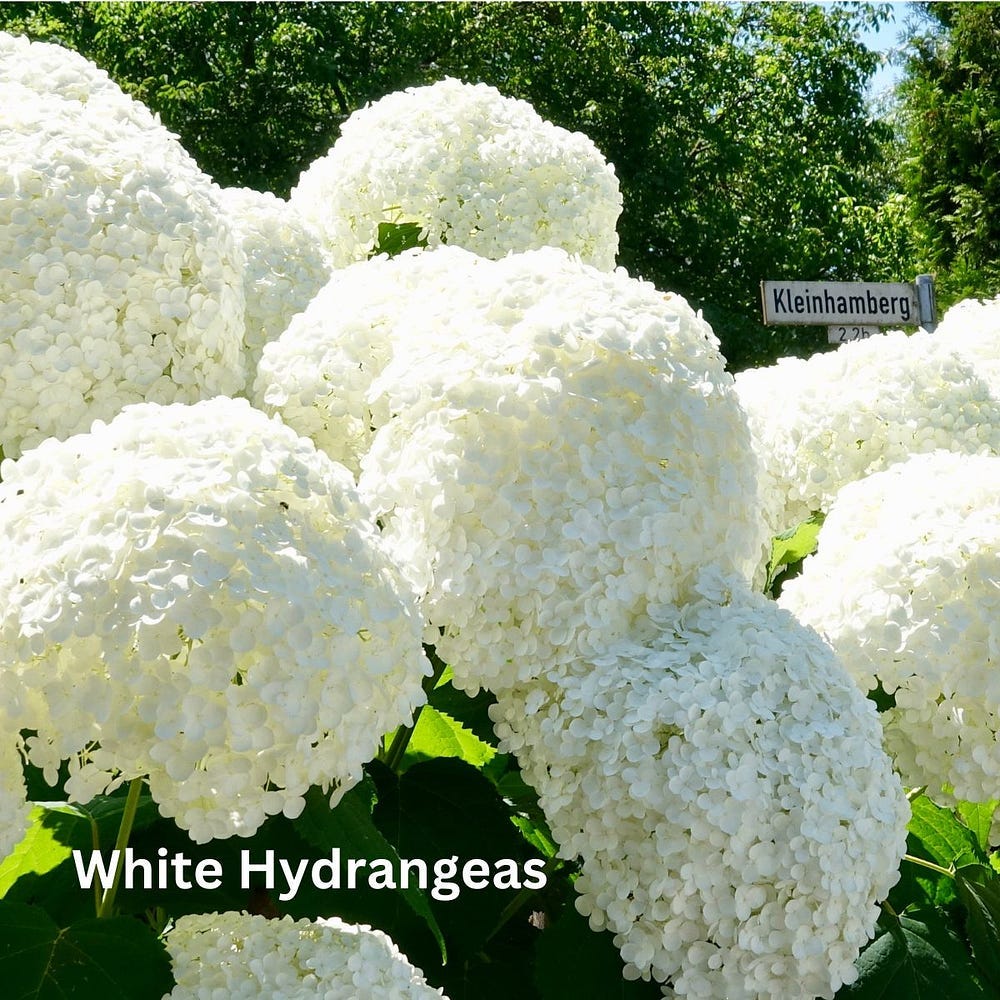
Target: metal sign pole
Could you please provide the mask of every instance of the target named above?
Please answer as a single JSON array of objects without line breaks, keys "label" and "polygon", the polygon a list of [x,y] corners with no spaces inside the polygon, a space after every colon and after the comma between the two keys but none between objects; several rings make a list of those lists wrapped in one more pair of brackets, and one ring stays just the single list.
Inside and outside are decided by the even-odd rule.
[{"label": "metal sign pole", "polygon": [[928,274],[917,275],[915,282],[919,304],[920,324],[927,332],[933,332],[937,326],[936,314],[936,302],[933,276]]}]

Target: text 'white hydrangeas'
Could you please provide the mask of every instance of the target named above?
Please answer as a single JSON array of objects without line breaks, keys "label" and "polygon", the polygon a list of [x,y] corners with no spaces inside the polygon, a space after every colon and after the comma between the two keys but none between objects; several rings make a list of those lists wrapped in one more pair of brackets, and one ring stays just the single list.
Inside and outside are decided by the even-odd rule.
[{"label": "text 'white hydrangeas'", "polygon": [[916,454],[942,449],[969,454],[1000,451],[1000,398],[970,362],[954,350],[948,341],[921,332],[910,336],[898,331],[880,337],[849,343],[832,352],[815,354],[808,359],[782,358],[775,366],[742,372],[736,378],[737,393],[747,413],[762,468],[762,486],[773,534],[788,530],[818,510],[826,510],[841,487]]},{"label": "text 'white hydrangeas'", "polygon": [[420,970],[413,966],[385,933],[367,926],[349,924],[336,917],[316,920],[269,919],[240,912],[182,916],[165,937],[177,986],[163,1000],[322,1000],[442,1000],[444,993],[429,986]]},{"label": "text 'white hydrangeas'", "polygon": [[707,560],[733,572],[750,572],[763,539],[749,433],[711,329],[683,300],[623,274],[600,272],[551,247],[465,268],[465,290],[447,306],[414,311],[368,396],[371,412],[389,414],[363,459],[359,487],[385,525],[383,537],[419,595],[438,651],[454,670],[456,685],[468,690],[517,683],[555,661],[570,660],[630,633],[640,634],[663,609],[686,597],[693,573]]},{"label": "text 'white hydrangeas'", "polygon": [[241,280],[242,256],[213,196],[213,186],[171,135],[149,116],[127,110],[135,104],[122,94],[84,100],[64,81],[54,95],[46,90],[47,78],[37,76],[51,60],[31,66],[36,47],[5,44],[0,51],[0,132],[6,168],[0,173],[0,447],[11,458],[51,435],[62,437],[87,429],[94,418],[108,419],[132,401],[187,402],[242,390],[245,379],[241,350],[244,304]]},{"label": "text 'white hydrangeas'", "polygon": [[430,246],[451,243],[489,258],[544,246],[560,246],[602,269],[613,269],[618,246],[616,224],[623,205],[615,172],[585,134],[566,131],[541,118],[527,102],[507,98],[486,84],[466,85],[452,78],[431,85],[394,93],[354,113],[342,126],[340,136],[328,155],[314,162],[302,175],[289,200],[319,229],[338,266],[366,258],[376,246],[380,223],[418,223]]},{"label": "text 'white hydrangeas'", "polygon": [[36,731],[27,746],[30,757],[53,781],[60,761],[70,759],[69,795],[82,802],[125,779],[148,774],[152,797],[195,841],[254,832],[269,814],[297,815],[310,785],[334,786],[337,796],[361,778],[361,766],[375,755],[381,735],[408,721],[424,697],[420,682],[429,669],[420,644],[421,624],[347,472],[290,430],[241,401],[219,398],[190,406],[143,404],[129,407],[113,421],[63,442],[51,439],[0,469],[0,517],[7,553],[0,570],[0,690],[11,727]]},{"label": "text 'white hydrangeas'", "polygon": [[876,712],[819,637],[765,598],[736,583],[727,595],[714,580],[710,596],[681,611],[674,624],[644,646],[627,642],[602,657],[551,671],[531,684],[501,694],[492,713],[502,748],[517,754],[526,778],[536,789],[563,858],[582,858],[577,905],[595,930],[610,929],[625,961],[627,976],[657,979],[667,995],[712,1000],[801,1000],[829,996],[857,976],[853,962],[873,932],[881,901],[895,882],[905,843],[909,806],[883,749]]},{"label": "text 'white hydrangeas'", "polygon": [[918,457],[850,486],[839,494],[820,533],[818,552],[806,560],[801,576],[785,584],[780,602],[827,637],[863,692],[880,685],[896,704],[882,715],[886,743],[908,787],[927,786],[928,795],[942,802],[996,800],[1000,778],[1000,458],[937,453]]}]

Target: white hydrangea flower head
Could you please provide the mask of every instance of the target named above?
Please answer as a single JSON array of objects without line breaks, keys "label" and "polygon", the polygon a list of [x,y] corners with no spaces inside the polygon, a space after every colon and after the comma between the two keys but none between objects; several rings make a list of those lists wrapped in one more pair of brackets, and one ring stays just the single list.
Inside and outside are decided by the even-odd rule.
[{"label": "white hydrangea flower head", "polygon": [[18,741],[12,733],[17,731],[5,722],[0,747],[0,862],[12,852],[27,831],[30,808],[27,803],[21,755]]},{"label": "white hydrangea flower head", "polygon": [[228,912],[181,916],[165,937],[176,985],[162,1000],[203,1000],[208,997],[223,997],[227,1000],[427,1000],[446,997],[443,992],[428,985],[421,971],[410,963],[386,933],[365,925],[351,925],[336,917],[314,920],[272,919],[244,913]]},{"label": "white hydrangea flower head", "polygon": [[275,339],[285,330],[293,316],[302,311],[330,278],[331,268],[317,232],[285,201],[268,192],[260,192],[247,188],[222,188],[216,194],[245,256],[244,284],[246,303],[244,349],[247,371],[251,377],[257,368],[264,345]]},{"label": "white hydrangea flower head", "polygon": [[0,174],[0,448],[11,458],[49,436],[65,437],[87,428],[94,419],[109,419],[125,405],[140,401],[187,402],[243,390],[245,379],[241,348],[244,306],[241,282],[242,256],[213,196],[211,182],[161,126],[141,128],[108,105],[51,98],[13,81],[0,84],[0,122],[7,168]]},{"label": "white hydrangea flower head", "polygon": [[567,661],[647,627],[655,616],[685,597],[697,567],[712,561],[733,572],[749,572],[757,561],[763,536],[748,429],[710,327],[684,300],[620,273],[602,273],[551,247],[479,265],[486,280],[468,285],[456,304],[413,316],[389,363],[370,388],[371,409],[393,415],[380,426],[363,461],[359,487],[383,523],[383,536],[422,600],[430,638],[455,672],[455,685],[471,691],[518,683],[555,661]]},{"label": "white hydrangea flower head", "polygon": [[502,693],[491,712],[502,749],[517,754],[527,781],[534,785],[563,858],[581,858],[577,905],[595,930],[610,930],[626,964],[626,978],[655,978],[667,995],[705,1000],[794,1000],[833,996],[840,986],[856,979],[855,959],[873,933],[881,901],[896,881],[905,846],[909,805],[884,749],[876,712],[817,634],[740,582],[733,582],[680,611],[674,624],[643,646],[625,643],[602,657],[549,671],[541,680]]},{"label": "white hydrangea flower head", "polygon": [[942,449],[968,454],[1000,452],[1000,396],[966,359],[935,334],[894,332],[878,337],[849,343],[832,352],[814,354],[810,359],[783,358],[774,366],[742,372],[736,378],[737,393],[747,415],[762,467],[761,481],[773,534],[792,528],[816,510],[826,511],[841,487],[917,454]]},{"label": "white hydrangea flower head", "polygon": [[448,242],[492,259],[546,245],[561,247],[604,270],[613,269],[618,248],[617,221],[623,205],[615,172],[587,136],[561,128],[543,119],[527,102],[508,98],[485,84],[468,85],[453,79],[394,93],[354,113],[342,126],[340,136],[328,154],[304,171],[289,200],[320,229],[338,267],[368,257],[377,244],[380,223],[417,223],[431,246]]},{"label": "white hydrangea flower head", "polygon": [[995,390],[1000,392],[1000,297],[987,300],[967,299],[956,303],[947,310],[935,330],[934,335],[973,363],[978,373],[988,380]]},{"label": "white hydrangea flower head", "polygon": [[997,669],[1000,624],[1000,458],[939,453],[919,456],[847,487],[838,495],[820,532],[818,552],[806,560],[801,575],[784,585],[780,603],[821,632],[830,642],[863,692],[879,684],[895,699],[895,707],[882,714],[886,745],[908,787],[927,786],[927,794],[945,804],[958,800],[981,802],[995,800],[1000,786],[1000,680]]},{"label": "white hydrangea flower head", "polygon": [[0,84],[16,83],[31,90],[40,97],[57,98],[86,107],[88,111],[115,116],[142,128],[161,129],[160,117],[123,92],[107,73],[75,51],[56,44],[36,41],[0,31]]},{"label": "white hydrangea flower head", "polygon": [[424,341],[446,346],[454,336],[452,314],[470,299],[484,305],[499,276],[489,261],[457,247],[444,246],[431,251],[409,250],[392,259],[382,256],[337,270],[301,313],[293,317],[279,339],[265,346],[257,371],[252,400],[265,412],[276,414],[332,457],[358,474],[362,455],[367,452],[376,429],[390,418],[385,401],[370,398],[371,385],[407,341]]},{"label": "white hydrangea flower head", "polygon": [[136,404],[108,423],[63,442],[52,439],[0,468],[0,518],[9,553],[0,571],[0,691],[18,729],[35,730],[26,751],[52,781],[61,760],[70,759],[69,796],[83,802],[125,780],[147,774],[153,799],[196,841],[254,832],[269,814],[298,815],[310,785],[333,787],[335,799],[360,779],[383,734],[411,721],[414,708],[425,700],[420,683],[431,670],[421,647],[422,622],[412,596],[400,581],[349,473],[279,422],[253,410],[246,401],[220,397],[196,404]]}]

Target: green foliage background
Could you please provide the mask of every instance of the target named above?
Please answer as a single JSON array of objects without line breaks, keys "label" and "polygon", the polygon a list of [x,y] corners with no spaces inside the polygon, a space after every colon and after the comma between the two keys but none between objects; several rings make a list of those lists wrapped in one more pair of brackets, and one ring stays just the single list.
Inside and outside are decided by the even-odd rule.
[{"label": "green foliage background", "polygon": [[126,89],[157,111],[208,173],[224,186],[248,186],[286,196],[303,169],[333,143],[348,114],[392,91],[450,76],[487,84],[532,103],[545,118],[590,136],[616,168],[624,192],[620,261],[630,272],[683,295],[707,313],[733,370],[825,348],[825,335],[815,327],[769,330],[760,325],[759,283],[763,278],[911,280],[916,272],[904,213],[884,207],[898,186],[888,151],[895,133],[869,110],[864,88],[879,59],[859,41],[859,30],[887,16],[877,4],[733,3],[48,3],[0,4],[0,27],[67,44],[102,66]]}]

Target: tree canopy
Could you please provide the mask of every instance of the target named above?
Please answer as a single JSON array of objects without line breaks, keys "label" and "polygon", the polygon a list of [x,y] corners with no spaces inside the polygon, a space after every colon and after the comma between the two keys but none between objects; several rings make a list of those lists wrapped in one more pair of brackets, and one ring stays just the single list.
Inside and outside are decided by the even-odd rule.
[{"label": "tree canopy", "polygon": [[631,273],[687,296],[712,321],[733,369],[823,346],[816,328],[766,330],[760,323],[758,285],[763,278],[910,280],[906,262],[886,255],[879,210],[893,186],[879,165],[891,132],[869,114],[864,88],[879,59],[860,41],[860,29],[885,15],[876,4],[826,5],[773,3],[279,3],[48,3],[0,4],[0,27],[72,46],[107,70],[123,87],[155,110],[219,184],[248,186],[286,196],[301,171],[335,141],[341,124],[352,111],[392,91],[450,76],[493,85],[509,96],[525,98],[557,125],[587,133],[615,166],[624,194],[620,262]]},{"label": "tree canopy", "polygon": [[912,31],[905,77],[901,90],[906,146],[901,180],[910,203],[918,250],[943,281],[944,301],[968,296],[996,294],[1000,273],[1000,85],[1000,7],[990,3],[965,4],[944,2],[919,4],[924,20]]}]

